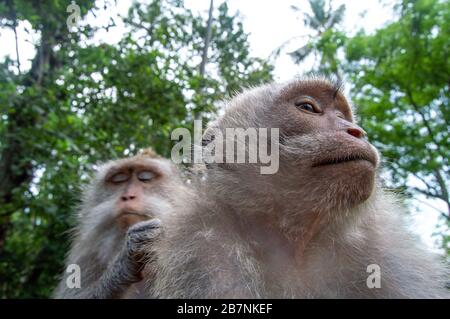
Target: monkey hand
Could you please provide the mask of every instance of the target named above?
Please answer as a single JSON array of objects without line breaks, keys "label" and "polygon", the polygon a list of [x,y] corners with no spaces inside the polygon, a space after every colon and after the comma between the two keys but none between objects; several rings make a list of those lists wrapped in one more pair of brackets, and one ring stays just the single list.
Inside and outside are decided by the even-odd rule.
[{"label": "monkey hand", "polygon": [[150,251],[149,246],[161,235],[161,221],[158,219],[151,219],[151,220],[140,222],[130,227],[127,232],[126,239],[126,256],[131,274],[137,281],[142,280],[141,271],[146,263],[154,257],[148,252]]},{"label": "monkey hand", "polygon": [[110,265],[87,297],[97,299],[107,299],[120,297],[131,284],[138,282],[142,280],[141,271],[143,267],[152,257],[147,251],[149,247],[161,233],[160,220],[156,219],[141,222],[134,225],[129,228],[126,235],[126,241],[122,249],[115,259]]}]

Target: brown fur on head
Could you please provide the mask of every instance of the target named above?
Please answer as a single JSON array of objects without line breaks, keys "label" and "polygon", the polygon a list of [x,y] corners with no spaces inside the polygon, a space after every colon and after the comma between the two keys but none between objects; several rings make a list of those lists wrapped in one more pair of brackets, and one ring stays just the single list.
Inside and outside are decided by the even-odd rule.
[{"label": "brown fur on head", "polygon": [[155,152],[152,148],[148,147],[148,148],[143,149],[137,154],[141,156],[146,156],[152,158],[161,158],[161,156]]}]

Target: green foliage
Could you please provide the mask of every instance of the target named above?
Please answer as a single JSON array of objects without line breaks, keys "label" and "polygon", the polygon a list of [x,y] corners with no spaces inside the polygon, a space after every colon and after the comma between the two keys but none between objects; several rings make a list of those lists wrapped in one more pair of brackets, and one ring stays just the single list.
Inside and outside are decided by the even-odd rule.
[{"label": "green foliage", "polygon": [[[63,269],[64,256],[69,247],[70,237],[68,231],[73,224],[73,213],[83,185],[98,162],[135,153],[138,149],[150,146],[163,155],[169,155],[171,147],[170,133],[175,127],[184,126],[190,128],[195,111],[210,116],[219,101],[243,86],[257,84],[271,79],[271,68],[263,61],[249,57],[249,45],[239,17],[230,15],[226,5],[219,6],[216,15],[205,77],[199,76],[198,68],[202,51],[206,21],[185,8],[182,1],[153,1],[148,4],[134,3],[124,21],[130,29],[116,46],[89,41],[96,30],[89,27],[80,27],[79,33],[67,33],[66,22],[68,1],[29,2],[23,1],[12,1],[13,6],[0,6],[0,17],[6,26],[12,27],[18,23],[14,19],[29,21],[35,30],[43,30],[31,70],[18,76],[13,60],[7,59],[0,67],[0,272],[0,297],[49,297]],[[93,5],[77,1],[84,15]]]},{"label": "green foliage", "polygon": [[[450,147],[449,125],[450,111],[449,107],[450,49],[450,8],[448,1],[432,0],[407,0],[399,1],[396,7],[398,17],[397,21],[391,22],[370,36],[361,31],[351,38],[337,28],[345,9],[342,5],[334,10],[323,0],[309,0],[312,14],[304,14],[305,26],[315,31],[315,36],[310,38],[307,44],[291,53],[295,62],[300,63],[313,53],[319,63],[314,65],[311,72],[329,75],[345,76],[348,81],[352,100],[357,107],[358,117],[373,143],[382,152],[384,161],[383,165],[389,177],[386,181],[388,187],[397,189],[411,198],[421,196],[442,201],[446,208],[440,210],[444,219],[450,225],[449,169]],[[448,238],[444,238],[443,247],[449,252]],[[294,7],[297,12],[301,9]]]},{"label": "green foliage", "polygon": [[[215,9],[205,75],[201,75],[199,70],[206,32],[206,19],[196,15],[186,8],[181,0],[152,1],[147,4],[134,2],[123,21],[129,30],[116,46],[90,41],[97,30],[88,26],[79,28],[77,33],[69,33],[66,26],[68,0],[30,1],[16,0],[0,2],[0,25],[12,29],[21,21],[28,21],[40,37],[31,69],[18,74],[15,57],[8,57],[0,66],[0,298],[49,297],[61,271],[70,240],[68,231],[73,224],[73,214],[83,185],[98,162],[135,153],[140,148],[150,146],[166,157],[171,149],[170,132],[181,125],[190,129],[193,118],[199,114],[206,118],[215,112],[219,101],[246,87],[271,80],[272,67],[263,60],[251,57],[248,39],[238,15],[231,15],[225,2]],[[419,194],[444,201],[449,207],[443,214],[448,222],[450,214],[449,195],[449,149],[450,8],[444,0],[399,0],[398,18],[373,34],[360,32],[351,38],[338,28],[346,8],[342,5],[333,10],[326,0],[310,0],[311,14],[305,15],[305,26],[314,31],[307,44],[290,54],[299,64],[312,54],[316,57],[316,63],[310,71],[328,74],[343,74],[349,80],[353,101],[357,106],[359,119],[375,145],[381,150],[386,161],[384,165],[389,175],[388,186],[405,190],[412,196]],[[94,9],[92,1],[76,0],[83,16]],[[443,239],[443,247],[448,247],[450,237]]]},{"label": "green foliage", "polygon": [[[306,73],[319,73],[325,75],[339,75],[341,69],[338,57],[338,50],[345,46],[346,36],[343,32],[339,30],[339,25],[343,19],[345,11],[345,5],[340,5],[335,11],[331,7],[331,1],[319,0],[308,0],[312,13],[303,13],[304,17],[304,25],[314,33],[309,37],[307,44],[291,52],[290,55],[295,63],[302,63],[309,55],[314,55],[315,59],[314,66]],[[295,11],[301,11],[301,9],[295,6],[290,7]]]},{"label": "green foliage", "polygon": [[[385,164],[392,176],[390,187],[401,188],[408,184],[410,193],[418,192],[428,197],[440,199],[448,205],[449,211],[443,213],[448,216],[450,212],[449,195],[449,160],[450,156],[449,129],[450,111],[449,107],[450,49],[450,8],[446,2],[426,0],[428,1],[404,1],[399,8],[400,19],[371,35],[359,34],[349,41],[346,48],[346,53],[349,63],[346,71],[353,84],[352,95],[358,108],[362,124],[369,132],[371,138],[387,159]],[[412,175],[419,181],[413,185],[407,181]]]}]

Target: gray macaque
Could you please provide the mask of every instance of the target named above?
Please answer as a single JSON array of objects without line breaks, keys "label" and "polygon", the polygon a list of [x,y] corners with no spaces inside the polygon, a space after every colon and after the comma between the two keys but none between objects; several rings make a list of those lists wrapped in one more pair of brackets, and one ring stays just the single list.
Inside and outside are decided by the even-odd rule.
[{"label": "gray macaque", "polygon": [[[407,230],[402,207],[394,196],[381,188],[378,175],[380,161],[378,152],[365,138],[366,133],[355,122],[351,108],[338,85],[323,79],[311,78],[292,81],[286,84],[270,84],[244,91],[229,101],[225,113],[208,127],[204,148],[217,149],[236,137],[227,134],[227,129],[234,128],[249,129],[256,128],[258,133],[268,129],[267,136],[274,136],[278,130],[279,139],[268,139],[267,148],[279,162],[276,172],[262,175],[261,167],[268,165],[259,158],[256,163],[210,162],[191,176],[192,193],[179,193],[172,214],[160,216],[163,234],[158,240],[147,245],[147,253],[154,256],[154,262],[147,264],[142,273],[146,283],[145,291],[148,297],[171,298],[449,298],[445,283],[449,279],[447,268],[438,256],[428,251],[413,234]],[[249,138],[244,153],[249,156],[256,143]],[[259,135],[257,149],[265,142],[264,135]]]},{"label": "gray macaque", "polygon": [[[159,217],[164,214],[170,214],[172,205],[169,194],[184,185],[178,178],[175,167],[169,161],[159,157],[149,149],[133,157],[109,162],[101,166],[91,184],[86,190],[77,217],[78,222],[74,230],[73,244],[67,259],[67,266],[74,264],[80,266],[81,287],[69,287],[67,281],[71,273],[66,271],[54,294],[54,298],[139,298],[144,296],[142,289],[142,271],[144,264],[151,264],[153,256],[145,247],[157,241],[161,231]],[[147,270],[146,281],[150,281],[152,276]]]}]

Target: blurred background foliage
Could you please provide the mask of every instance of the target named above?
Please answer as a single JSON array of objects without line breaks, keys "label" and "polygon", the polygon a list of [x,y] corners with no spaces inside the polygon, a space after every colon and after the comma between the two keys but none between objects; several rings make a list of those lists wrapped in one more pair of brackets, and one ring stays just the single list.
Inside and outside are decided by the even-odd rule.
[{"label": "blurred background foliage", "polygon": [[[65,254],[69,246],[68,230],[74,223],[72,216],[78,200],[80,186],[87,181],[94,165],[100,161],[126,156],[150,145],[162,155],[169,156],[171,147],[170,132],[181,125],[192,130],[192,119],[204,117],[204,123],[217,112],[222,100],[246,87],[272,81],[273,67],[270,61],[252,57],[248,37],[239,14],[231,14],[225,2],[212,7],[206,18],[190,11],[181,0],[134,2],[122,19],[128,30],[116,45],[91,40],[99,30],[84,23],[74,32],[69,32],[66,24],[69,1],[53,0],[42,1],[2,0],[0,4],[0,27],[15,30],[21,21],[27,21],[39,36],[30,69],[23,70],[16,56],[8,56],[0,66],[0,298],[49,297],[61,272]],[[373,142],[385,155],[386,185],[412,197],[420,195],[444,202],[448,209],[440,211],[444,222],[450,225],[449,170],[450,8],[447,1],[431,0],[405,0],[396,2],[396,19],[370,35],[361,31],[351,37],[341,30],[340,23],[344,18],[345,4],[333,9],[326,0],[309,0],[310,11],[306,14],[295,5],[291,8],[304,18],[303,28],[311,29],[312,35],[305,45],[289,53],[298,65],[309,56],[315,56],[315,63],[307,73],[322,73],[347,79],[352,100],[358,107],[358,117]],[[98,9],[94,1],[76,0],[83,17]],[[450,254],[447,235],[442,233],[442,247]],[[281,46],[275,52],[274,58],[285,51]],[[103,5],[116,5],[112,0]]]}]

